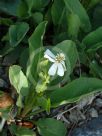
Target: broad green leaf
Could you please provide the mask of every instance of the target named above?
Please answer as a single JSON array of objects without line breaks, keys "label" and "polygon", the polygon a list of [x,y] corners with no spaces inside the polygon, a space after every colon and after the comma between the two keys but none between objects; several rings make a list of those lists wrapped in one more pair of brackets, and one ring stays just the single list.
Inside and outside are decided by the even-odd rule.
[{"label": "broad green leaf", "polygon": [[50,97],[52,105],[62,104],[67,103],[71,102],[69,101],[74,102],[76,100],[78,100],[81,96],[91,93],[95,91],[101,91],[102,89],[102,80],[100,80],[96,78],[91,78],[83,77],[78,79],[77,79],[73,81],[65,86],[57,89],[50,93],[49,97]]},{"label": "broad green leaf", "polygon": [[52,5],[51,12],[52,18],[54,25],[60,24],[59,25],[62,23],[63,17],[65,17],[65,5],[63,1],[64,0],[54,0],[54,1]]},{"label": "broad green leaf", "polygon": [[43,37],[44,35],[47,22],[45,21],[43,22],[38,25],[29,39],[29,58],[30,56],[29,61],[27,65],[27,76],[30,80],[32,75],[33,78],[35,78],[37,77],[37,73],[36,70],[37,72],[37,67],[41,52],[41,48],[43,48]]},{"label": "broad green leaf", "polygon": [[99,43],[102,42],[102,27],[100,27],[94,31],[90,33],[84,38],[82,42],[86,47],[86,49],[90,49],[93,48],[94,45]]},{"label": "broad green leaf", "polygon": [[43,119],[39,119],[37,123],[38,129],[39,132],[41,136],[65,136],[66,134],[66,129],[63,123],[60,121],[50,118],[47,118]]},{"label": "broad green leaf", "polygon": [[100,66],[99,65],[94,59],[90,64],[90,69],[91,71],[90,72],[95,76],[97,76],[101,78],[102,80],[102,67]]},{"label": "broad green leaf", "polygon": [[102,42],[98,42],[100,43],[95,44],[90,48],[86,51],[89,53],[92,52],[95,52],[101,48],[102,48]]},{"label": "broad green leaf", "polygon": [[50,108],[51,106],[50,99],[46,99],[45,97],[38,97],[37,101],[37,105],[40,106],[45,110],[46,110],[47,113],[50,113]]},{"label": "broad green leaf", "polygon": [[90,31],[91,27],[90,21],[88,16],[84,8],[79,1],[80,0],[64,0],[66,7],[68,10],[69,11],[72,13],[76,14],[80,19],[82,26],[82,27],[84,30],[84,31],[88,32],[86,31]]},{"label": "broad green leaf", "polygon": [[6,12],[7,13],[11,15],[17,16],[17,12],[19,4],[20,4],[20,0],[0,0],[0,11]]},{"label": "broad green leaf", "polygon": [[15,25],[11,25],[9,29],[9,35],[10,41],[10,45],[13,47],[17,46],[22,40],[28,31],[29,29],[29,25],[27,23],[23,22],[20,23]]},{"label": "broad green leaf", "polygon": [[33,9],[36,9],[34,10],[43,8],[46,6],[47,6],[50,1],[51,0],[34,0],[33,3]]},{"label": "broad green leaf", "polygon": [[21,0],[19,6],[18,5],[17,16],[20,17],[28,17],[29,15],[29,11],[27,10],[29,10],[26,2],[24,1],[26,0]]},{"label": "broad green leaf", "polygon": [[22,96],[26,96],[28,94],[29,88],[28,90],[29,85],[28,87],[28,82],[26,77],[22,71],[20,66],[14,65],[10,67],[9,72],[9,78],[11,83],[17,91],[18,94],[22,94]]},{"label": "broad green leaf", "polygon": [[37,135],[33,132],[34,131],[27,128],[15,125],[16,124],[13,124],[9,126],[9,128],[12,134],[18,136],[35,136]]},{"label": "broad green leaf", "polygon": [[45,7],[45,5],[46,7],[49,2],[49,0],[25,0],[25,2],[26,2],[28,6],[28,11],[30,15],[32,11],[33,10],[37,10]]},{"label": "broad green leaf", "polygon": [[65,73],[64,77],[57,77],[57,78],[53,80],[51,84],[56,84],[57,86],[57,84],[62,82],[63,83],[69,80],[69,77],[72,72],[74,67],[75,67],[78,57],[78,55],[75,43],[73,41],[69,40],[64,40],[66,41],[63,41],[54,46],[53,49],[56,53],[60,53],[58,52],[66,54],[65,55],[65,59],[66,69],[67,69]]},{"label": "broad green leaf", "polygon": [[70,40],[65,40],[59,43],[55,46],[54,45],[54,50],[55,48],[57,52],[57,49],[59,51],[63,51],[61,52],[65,53],[66,57],[66,62],[69,61],[67,62],[71,64],[68,65],[68,69],[70,72],[70,68],[72,73],[74,67],[75,67],[77,59],[78,59],[78,54],[76,46],[74,42]]},{"label": "broad green leaf", "polygon": [[79,16],[73,13],[70,13],[68,16],[67,21],[68,19],[68,36],[72,37],[74,39],[75,38],[76,39],[78,35],[79,29],[81,25],[80,18],[78,17]]},{"label": "broad green leaf", "polygon": [[40,12],[35,12],[32,16],[33,19],[35,23],[39,24],[40,23],[43,21],[43,14]]},{"label": "broad green leaf", "polygon": [[28,10],[29,15],[31,15],[31,11],[33,6],[34,0],[25,0],[26,4],[27,4]]}]

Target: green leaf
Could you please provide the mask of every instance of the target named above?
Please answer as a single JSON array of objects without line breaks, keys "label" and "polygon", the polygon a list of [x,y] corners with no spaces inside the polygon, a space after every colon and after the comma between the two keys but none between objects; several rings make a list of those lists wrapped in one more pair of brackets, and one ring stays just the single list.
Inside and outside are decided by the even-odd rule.
[{"label": "green leaf", "polygon": [[99,43],[102,42],[102,27],[100,27],[94,31],[90,33],[84,38],[82,42],[86,47],[86,49],[90,49],[93,48],[94,45]]},{"label": "green leaf", "polygon": [[95,52],[101,48],[102,48],[102,42],[98,42],[100,43],[95,44],[90,48],[86,51],[89,53],[92,52]]},{"label": "green leaf", "polygon": [[38,129],[39,132],[41,136],[65,136],[66,134],[66,129],[63,123],[60,121],[54,119],[48,118],[44,119],[39,119],[37,123]]},{"label": "green leaf", "polygon": [[26,2],[24,1],[26,0],[21,0],[19,6],[18,5],[17,16],[20,17],[29,17],[28,10],[29,10]]},{"label": "green leaf", "polygon": [[84,30],[84,31],[88,32],[86,31],[90,31],[91,27],[90,21],[88,16],[84,8],[79,1],[80,0],[64,0],[66,7],[67,8],[69,12],[76,14],[80,19],[82,26],[82,27]]},{"label": "green leaf", "polygon": [[39,61],[41,52],[41,48],[43,48],[43,37],[44,35],[47,22],[45,21],[43,22],[38,25],[33,33],[29,39],[29,58],[30,56],[29,61],[27,67],[27,76],[29,79],[33,79],[30,77],[37,78],[37,71],[36,73],[37,69],[38,61]]},{"label": "green leaf", "polygon": [[66,62],[68,62],[68,70],[72,72],[74,67],[75,67],[77,59],[78,59],[78,54],[76,46],[74,42],[70,40],[65,40],[62,42],[57,44],[54,48],[57,52],[58,49],[58,51],[62,51],[66,56]]},{"label": "green leaf", "polygon": [[36,9],[34,10],[43,8],[46,6],[47,6],[50,1],[51,0],[34,0],[33,3],[33,9]]},{"label": "green leaf", "polygon": [[18,136],[36,136],[36,134],[31,130],[27,128],[15,125],[16,124],[11,124],[13,125],[9,126],[9,128],[12,134]]},{"label": "green leaf", "polygon": [[51,12],[52,18],[54,25],[61,24],[63,19],[64,16],[65,18],[65,5],[63,1],[61,0],[55,0],[52,5]]},{"label": "green leaf", "polygon": [[22,96],[26,96],[28,94],[29,90],[28,88],[29,88],[27,79],[23,72],[22,71],[20,66],[14,65],[10,67],[9,72],[9,78],[11,83],[15,88],[16,89],[18,94],[22,94]]},{"label": "green leaf", "polygon": [[16,16],[17,14],[18,7],[20,3],[20,0],[0,0],[0,10],[9,14],[12,15]]},{"label": "green leaf", "polygon": [[37,105],[40,106],[45,110],[46,110],[47,113],[50,113],[50,108],[51,106],[50,99],[46,99],[45,97],[38,97],[37,101]]},{"label": "green leaf", "polygon": [[15,25],[11,25],[11,27],[9,29],[9,33],[10,43],[12,47],[14,47],[18,45],[22,40],[28,31],[29,29],[29,25],[27,23],[23,22],[20,23]]},{"label": "green leaf", "polygon": [[100,66],[99,65],[94,59],[90,64],[90,66],[91,74],[92,72],[94,76],[97,76],[101,78],[102,80],[102,67]]},{"label": "green leaf", "polygon": [[102,89],[102,80],[100,80],[96,78],[91,78],[84,77],[77,79],[73,81],[65,86],[57,89],[50,93],[49,97],[50,97],[52,105],[62,104],[70,102],[70,101],[73,102],[76,100],[78,100],[81,96],[91,93],[95,91],[101,91]]},{"label": "green leaf", "polygon": [[28,10],[29,14],[31,14],[32,10],[37,10],[45,7],[45,5],[46,7],[49,2],[49,0],[25,0],[27,4],[28,8]]},{"label": "green leaf", "polygon": [[75,43],[73,41],[69,40],[65,40],[61,42],[56,45],[52,48],[54,52],[55,51],[57,53],[64,53],[65,57],[65,61],[66,69],[67,69],[65,73],[64,77],[58,77],[52,80],[54,81],[51,82],[51,86],[53,83],[55,85],[56,83],[56,85],[60,83],[66,83],[66,81],[69,81],[69,77],[73,70],[76,64],[78,57],[78,55]]},{"label": "green leaf", "polygon": [[79,16],[73,13],[70,13],[68,16],[68,20],[67,18],[68,22],[68,36],[72,37],[74,39],[75,38],[76,39],[78,35],[79,29],[81,25],[80,18],[78,17]]},{"label": "green leaf", "polygon": [[40,23],[43,21],[43,14],[40,12],[35,12],[32,16],[33,19],[35,23],[39,24]]}]

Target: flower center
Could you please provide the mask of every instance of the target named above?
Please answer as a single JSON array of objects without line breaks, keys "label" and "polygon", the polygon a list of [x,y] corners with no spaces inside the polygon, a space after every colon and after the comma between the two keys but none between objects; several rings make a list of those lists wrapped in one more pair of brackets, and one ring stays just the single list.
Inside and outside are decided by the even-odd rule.
[{"label": "flower center", "polygon": [[65,55],[62,53],[60,53],[56,55],[56,60],[55,58],[56,62],[61,63],[64,59],[65,61]]}]

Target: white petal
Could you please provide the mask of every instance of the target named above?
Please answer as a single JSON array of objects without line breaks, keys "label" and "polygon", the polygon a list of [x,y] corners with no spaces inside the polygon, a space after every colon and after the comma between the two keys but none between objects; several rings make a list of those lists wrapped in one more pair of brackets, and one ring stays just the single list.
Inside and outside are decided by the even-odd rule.
[{"label": "white petal", "polygon": [[44,58],[46,58],[50,61],[53,62],[55,62],[55,59],[52,58],[46,54],[45,53]]},{"label": "white petal", "polygon": [[49,75],[54,76],[56,73],[58,65],[59,64],[56,63],[52,64],[52,65],[49,70],[48,73]]},{"label": "white petal", "polygon": [[48,59],[52,62],[56,62],[55,61],[56,56],[48,49],[44,52],[44,57]]},{"label": "white petal", "polygon": [[60,76],[64,76],[64,68],[62,64],[60,63],[58,63],[58,69],[57,74]]},{"label": "white petal", "polygon": [[60,63],[63,65],[64,69],[64,71],[68,70],[66,68],[65,62],[63,61]]}]

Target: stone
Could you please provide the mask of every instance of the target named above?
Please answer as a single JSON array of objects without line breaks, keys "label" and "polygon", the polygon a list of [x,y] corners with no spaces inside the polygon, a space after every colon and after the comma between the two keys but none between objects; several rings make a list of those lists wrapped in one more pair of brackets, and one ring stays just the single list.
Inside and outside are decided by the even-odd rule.
[{"label": "stone", "polygon": [[93,101],[95,97],[95,95],[93,94],[89,95],[88,95],[81,98],[80,101],[77,102],[78,107],[79,109],[83,109],[85,106],[90,105]]},{"label": "stone", "polygon": [[98,117],[98,113],[96,109],[95,108],[91,108],[89,111],[91,117],[96,118],[94,117]]},{"label": "stone", "polygon": [[2,79],[0,77],[0,88],[8,88],[8,84]]},{"label": "stone", "polygon": [[85,124],[81,127],[79,128],[75,128],[70,136],[102,136],[102,116],[97,117],[99,118],[95,118]]},{"label": "stone", "polygon": [[82,112],[78,109],[74,109],[70,111],[69,119],[72,123],[76,123],[80,121],[87,119],[86,118]]},{"label": "stone", "polygon": [[95,105],[100,108],[102,107],[102,99],[101,98],[97,98],[95,102]]}]

